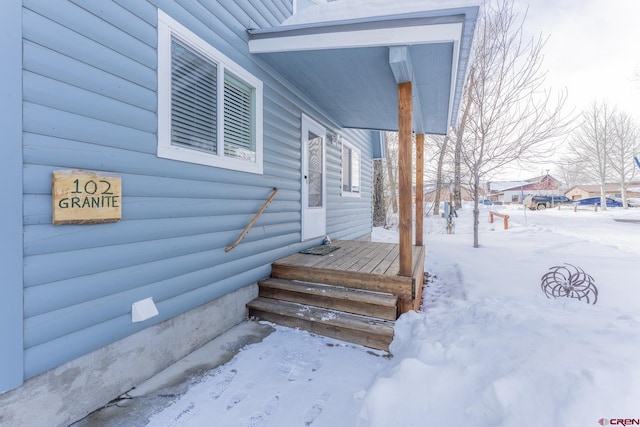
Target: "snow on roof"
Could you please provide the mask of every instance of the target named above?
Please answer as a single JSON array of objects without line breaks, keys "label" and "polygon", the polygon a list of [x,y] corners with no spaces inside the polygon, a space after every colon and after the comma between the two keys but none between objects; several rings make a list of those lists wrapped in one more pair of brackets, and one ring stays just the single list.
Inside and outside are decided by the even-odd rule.
[{"label": "snow on roof", "polygon": [[477,0],[404,0],[400,1],[388,0],[341,0],[323,3],[306,8],[296,13],[283,22],[282,25],[293,25],[361,18],[420,12],[431,10],[443,10],[461,7],[477,6],[481,3]]},{"label": "snow on roof", "polygon": [[521,185],[525,185],[528,184],[528,181],[503,181],[499,182],[491,182],[489,183],[489,187],[490,191],[504,191],[504,190],[513,188]]}]

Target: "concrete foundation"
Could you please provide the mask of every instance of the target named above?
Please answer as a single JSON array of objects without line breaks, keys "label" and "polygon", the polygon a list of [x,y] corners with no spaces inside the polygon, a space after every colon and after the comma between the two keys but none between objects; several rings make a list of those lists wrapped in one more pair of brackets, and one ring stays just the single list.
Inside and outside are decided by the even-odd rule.
[{"label": "concrete foundation", "polygon": [[112,401],[244,320],[247,314],[245,304],[257,296],[257,284],[252,284],[195,309],[137,333],[28,380],[22,386],[0,395],[0,425],[26,427],[67,426]]}]

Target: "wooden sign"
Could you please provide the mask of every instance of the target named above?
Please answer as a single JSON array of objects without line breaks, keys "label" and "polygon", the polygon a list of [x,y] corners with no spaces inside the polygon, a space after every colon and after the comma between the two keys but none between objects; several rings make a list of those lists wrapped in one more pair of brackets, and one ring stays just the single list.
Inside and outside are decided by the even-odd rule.
[{"label": "wooden sign", "polygon": [[122,186],[120,176],[96,172],[79,170],[61,170],[53,172],[52,185],[53,219],[53,224],[86,224],[115,222],[121,219]]}]

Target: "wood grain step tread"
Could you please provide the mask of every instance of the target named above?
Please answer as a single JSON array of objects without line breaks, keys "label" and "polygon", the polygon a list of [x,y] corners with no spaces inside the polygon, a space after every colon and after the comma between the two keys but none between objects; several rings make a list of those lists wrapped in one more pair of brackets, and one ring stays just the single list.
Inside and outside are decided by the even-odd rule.
[{"label": "wood grain step tread", "polygon": [[256,310],[262,312],[268,312],[277,314],[281,316],[286,316],[294,319],[307,320],[332,326],[337,328],[353,330],[386,338],[390,342],[393,337],[394,329],[394,321],[380,319],[316,307],[309,306],[293,302],[284,301],[267,298],[258,297],[247,304],[250,310]]},{"label": "wood grain step tread", "polygon": [[386,293],[376,292],[343,287],[333,285],[329,285],[307,282],[273,278],[270,278],[259,282],[259,286],[299,293],[322,296],[367,304],[371,304],[388,307],[396,307],[398,298],[394,295]]},{"label": "wood grain step tread", "polygon": [[393,326],[394,322],[313,307],[306,306],[302,304],[259,297],[247,304],[250,315],[266,321],[289,327],[302,329],[316,334],[334,338],[376,349],[387,351],[393,338]]}]

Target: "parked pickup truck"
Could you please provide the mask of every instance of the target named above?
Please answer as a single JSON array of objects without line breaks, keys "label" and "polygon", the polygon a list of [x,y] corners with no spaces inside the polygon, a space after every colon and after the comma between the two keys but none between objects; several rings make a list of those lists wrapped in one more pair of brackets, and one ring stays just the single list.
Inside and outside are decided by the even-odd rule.
[{"label": "parked pickup truck", "polygon": [[572,200],[565,196],[556,195],[550,196],[533,195],[529,195],[525,197],[524,202],[525,206],[532,210],[540,210],[553,207],[559,204],[563,204],[572,203]]}]

